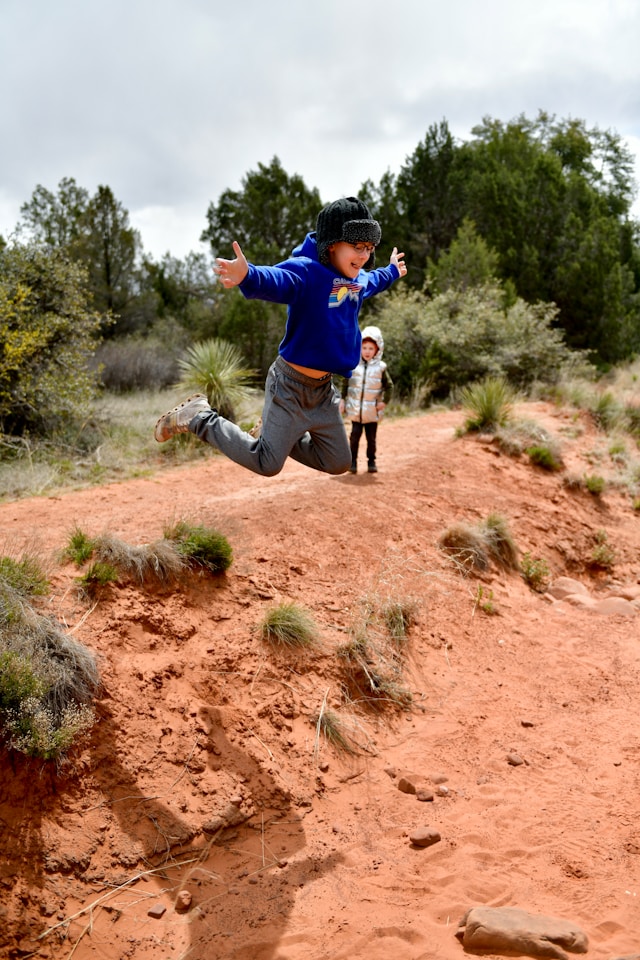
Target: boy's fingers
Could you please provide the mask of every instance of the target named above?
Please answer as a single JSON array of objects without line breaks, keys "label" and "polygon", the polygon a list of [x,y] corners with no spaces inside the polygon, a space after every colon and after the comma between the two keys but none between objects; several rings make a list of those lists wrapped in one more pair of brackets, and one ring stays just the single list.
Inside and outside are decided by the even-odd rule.
[{"label": "boy's fingers", "polygon": [[245,259],[241,247],[237,241],[233,241],[232,246],[237,258],[241,259]]}]

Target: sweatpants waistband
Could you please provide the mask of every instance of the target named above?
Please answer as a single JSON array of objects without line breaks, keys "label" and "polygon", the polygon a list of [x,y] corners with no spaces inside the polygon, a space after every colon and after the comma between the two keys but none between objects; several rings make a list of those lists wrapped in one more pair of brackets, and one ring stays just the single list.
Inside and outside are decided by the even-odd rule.
[{"label": "sweatpants waistband", "polygon": [[327,382],[331,380],[331,373],[327,373],[324,377],[318,378],[312,377],[302,373],[294,368],[284,360],[285,359],[279,354],[273,364],[288,377],[307,386],[318,386],[316,387],[326,386]]}]

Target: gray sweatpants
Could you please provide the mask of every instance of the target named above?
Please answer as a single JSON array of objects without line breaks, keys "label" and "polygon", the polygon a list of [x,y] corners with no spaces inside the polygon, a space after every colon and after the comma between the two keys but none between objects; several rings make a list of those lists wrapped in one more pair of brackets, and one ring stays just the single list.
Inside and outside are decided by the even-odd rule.
[{"label": "gray sweatpants", "polygon": [[340,398],[329,376],[320,380],[303,375],[278,356],[269,370],[265,385],[265,399],[262,416],[262,429],[260,437],[255,439],[235,424],[222,417],[216,412],[199,414],[189,423],[189,430],[197,437],[215,447],[235,462],[263,476],[274,476],[281,471],[288,456],[314,469],[331,474],[342,474],[350,468],[351,456],[347,435],[339,410]]}]

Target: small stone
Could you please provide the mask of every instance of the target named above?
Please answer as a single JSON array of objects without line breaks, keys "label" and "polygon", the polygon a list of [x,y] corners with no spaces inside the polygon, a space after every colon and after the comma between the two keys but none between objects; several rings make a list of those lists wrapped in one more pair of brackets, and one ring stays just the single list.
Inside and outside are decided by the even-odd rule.
[{"label": "small stone", "polygon": [[416,794],[416,786],[412,781],[405,777],[401,777],[398,783],[398,790],[404,793],[409,794]]},{"label": "small stone", "polygon": [[522,757],[521,757],[516,753],[509,753],[507,756],[507,761],[510,765],[515,766],[523,765],[525,762]]},{"label": "small stone", "polygon": [[411,833],[409,837],[412,844],[419,847],[427,847],[433,845],[441,840],[441,834],[433,828],[426,827],[424,828],[418,828]]},{"label": "small stone", "polygon": [[442,773],[435,773],[430,776],[430,780],[434,785],[438,785],[447,782],[448,777]]},{"label": "small stone", "polygon": [[436,791],[439,796],[446,797],[450,795],[450,791],[448,787],[443,784],[437,785]]},{"label": "small stone", "polygon": [[429,802],[434,800],[434,795],[432,791],[426,788],[419,788],[416,792],[416,800],[423,802]]},{"label": "small stone", "polygon": [[176,898],[175,908],[176,912],[183,913],[188,911],[192,904],[192,894],[187,890],[180,890]]},{"label": "small stone", "polygon": [[166,911],[166,907],[160,903],[156,903],[148,910],[147,915],[152,918],[159,919],[163,916]]},{"label": "small stone", "polygon": [[525,728],[530,728],[534,726],[534,723],[531,721],[526,719],[522,719],[521,722],[521,726]]},{"label": "small stone", "polygon": [[329,764],[327,761],[323,761],[319,764],[319,768],[321,772],[326,773],[329,769]]}]

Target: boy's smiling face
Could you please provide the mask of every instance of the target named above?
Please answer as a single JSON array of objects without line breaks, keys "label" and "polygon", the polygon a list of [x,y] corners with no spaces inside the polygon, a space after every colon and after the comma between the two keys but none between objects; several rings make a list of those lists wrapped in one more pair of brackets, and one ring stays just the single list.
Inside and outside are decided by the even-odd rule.
[{"label": "boy's smiling face", "polygon": [[330,262],[333,268],[347,278],[354,279],[367,262],[375,248],[373,244],[367,243],[360,243],[352,244],[344,241],[340,241],[330,245],[328,249]]}]

